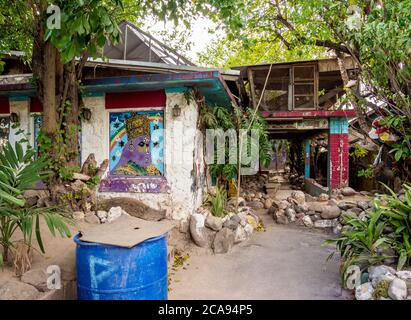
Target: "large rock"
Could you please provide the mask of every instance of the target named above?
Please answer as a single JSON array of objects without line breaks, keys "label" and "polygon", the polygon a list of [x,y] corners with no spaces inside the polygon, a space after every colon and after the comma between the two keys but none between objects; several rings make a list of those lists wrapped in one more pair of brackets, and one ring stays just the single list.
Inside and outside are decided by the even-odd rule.
[{"label": "large rock", "polygon": [[331,228],[335,227],[338,223],[338,221],[332,220],[326,219],[328,220],[318,220],[314,222],[314,227],[317,228]]},{"label": "large rock", "polygon": [[323,201],[321,202],[325,201],[328,201],[329,199],[329,195],[324,193],[320,194],[318,197],[318,201]]},{"label": "large rock", "polygon": [[228,204],[234,206],[238,203],[238,206],[245,206],[246,202],[244,198],[240,197],[239,196],[237,200],[237,197],[233,197],[229,199]]},{"label": "large rock", "polygon": [[218,231],[222,229],[223,225],[223,221],[221,218],[213,216],[214,215],[209,214],[206,219],[205,224],[207,227],[213,230]]},{"label": "large rock", "polygon": [[291,208],[288,208],[285,210],[285,214],[288,219],[290,222],[294,222],[296,219],[296,214],[295,210]]},{"label": "large rock", "polygon": [[305,226],[310,228],[313,227],[313,222],[310,217],[311,216],[304,216],[302,219],[302,221]]},{"label": "large rock", "polygon": [[247,202],[247,206],[251,207],[249,208],[258,209],[262,209],[264,208],[264,204],[260,201],[249,201],[251,202]]},{"label": "large rock", "polygon": [[380,278],[382,276],[391,275],[391,276],[396,274],[396,270],[393,268],[388,266],[382,265],[378,266],[371,266],[368,268],[369,278],[372,281],[374,279]]},{"label": "large rock", "polygon": [[334,228],[333,226],[333,233],[337,235],[341,234],[341,233],[343,226],[341,224],[337,224]]},{"label": "large rock", "polygon": [[265,201],[264,207],[266,208],[264,209],[268,209],[271,208],[273,204],[273,200],[269,198],[268,197]]},{"label": "large rock", "polygon": [[83,190],[89,190],[88,186],[84,182],[80,180],[77,180],[70,184],[70,185],[73,191],[77,193],[83,192]]},{"label": "large rock", "polygon": [[[102,220],[101,222],[98,216],[92,212],[86,214],[84,219],[87,223],[94,224],[101,224],[99,223],[104,221]],[[107,218],[103,218],[105,219],[104,222],[108,219]]]},{"label": "large rock", "polygon": [[391,283],[395,278],[395,276],[390,273],[389,274],[385,274],[377,277],[373,277],[373,279],[371,281],[374,288],[376,288],[379,282],[380,283],[382,281],[388,281],[386,282]]},{"label": "large rock", "polygon": [[47,281],[48,275],[44,269],[32,269],[23,274],[21,278],[21,281],[28,284],[33,286],[39,291],[44,292],[48,290],[47,285]]},{"label": "large rock", "polygon": [[287,216],[283,215],[282,216],[278,216],[276,221],[278,224],[282,224],[287,225],[289,222],[289,220]]},{"label": "large rock", "polygon": [[344,201],[339,203],[338,202],[338,206],[340,209],[345,211],[350,209],[356,207],[356,203],[352,202]]},{"label": "large rock", "polygon": [[308,211],[308,205],[306,204],[296,204],[298,205],[294,205],[294,209],[296,212],[297,213],[304,213]]},{"label": "large rock", "polygon": [[356,194],[357,193],[353,188],[349,187],[345,187],[341,189],[341,194],[344,196],[352,196]]},{"label": "large rock", "polygon": [[232,230],[227,228],[222,228],[216,235],[213,244],[214,253],[218,254],[225,253],[229,252],[234,244],[235,239],[235,235],[233,231]]},{"label": "large rock", "polygon": [[411,271],[409,270],[401,270],[403,271],[398,271],[396,274],[397,277],[405,281],[410,288],[411,290]]},{"label": "large rock", "polygon": [[247,240],[248,236],[247,232],[245,231],[243,227],[239,226],[235,231],[234,243],[236,244],[244,241]]},{"label": "large rock", "polygon": [[286,208],[290,206],[290,203],[285,200],[277,201],[279,200],[274,200],[274,204],[277,208],[281,210],[285,210]]},{"label": "large rock", "polygon": [[361,208],[363,210],[367,210],[369,208],[368,201],[364,201],[360,200],[361,201],[357,201],[357,207]]},{"label": "large rock", "polygon": [[398,278],[395,278],[391,283],[388,289],[388,294],[391,299],[396,300],[405,300],[407,297],[407,286],[405,281]]},{"label": "large rock", "polygon": [[321,213],[328,205],[327,203],[321,202],[309,202],[308,205],[308,209],[309,211],[313,211]]},{"label": "large rock", "polygon": [[110,223],[114,221],[120,217],[122,215],[123,211],[121,207],[112,207],[109,211],[107,215],[107,222]]},{"label": "large rock", "polygon": [[305,193],[301,191],[294,191],[291,193],[291,197],[299,204],[304,204],[306,202],[305,197]]},{"label": "large rock", "polygon": [[236,230],[239,225],[241,221],[241,219],[238,215],[234,215],[229,219],[227,220],[223,223],[223,227],[228,228],[232,230]]},{"label": "large rock", "polygon": [[157,210],[153,209],[140,201],[133,198],[123,197],[116,197],[114,198],[106,199],[99,201],[100,209],[108,211],[113,207],[120,207],[131,216],[151,221],[159,221],[165,219],[166,214],[166,210]]},{"label": "large rock", "polygon": [[355,289],[355,296],[356,300],[372,300],[373,298],[373,287],[371,283],[369,282],[365,282],[367,283],[362,284]]},{"label": "large rock", "polygon": [[250,235],[251,237],[252,232],[253,234],[254,229],[250,224],[246,224],[244,228],[244,230],[249,238]]},{"label": "large rock", "polygon": [[0,289],[0,300],[36,300],[40,296],[40,292],[33,286],[29,284],[22,282],[14,280],[10,280],[3,284]]},{"label": "large rock", "polygon": [[73,219],[77,221],[81,221],[84,220],[85,216],[84,212],[82,211],[76,211],[72,213],[72,215]]},{"label": "large rock", "polygon": [[341,209],[337,206],[332,206],[328,205],[324,207],[322,212],[321,213],[321,217],[324,219],[334,219],[339,217],[341,213]]},{"label": "large rock", "polygon": [[205,230],[205,220],[203,215],[199,214],[192,214],[190,220],[190,233],[195,244],[201,247],[206,247],[208,243],[207,236]]}]

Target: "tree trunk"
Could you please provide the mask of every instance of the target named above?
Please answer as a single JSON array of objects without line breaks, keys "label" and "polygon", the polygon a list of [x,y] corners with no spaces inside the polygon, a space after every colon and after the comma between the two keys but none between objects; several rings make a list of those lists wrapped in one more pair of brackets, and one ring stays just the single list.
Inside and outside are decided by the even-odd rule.
[{"label": "tree trunk", "polygon": [[42,101],[43,105],[43,124],[42,128],[44,132],[50,135],[55,135],[58,128],[57,116],[56,101],[56,49],[52,46],[50,42],[46,42],[44,49],[44,73],[42,78],[43,86],[43,97],[39,97]]},{"label": "tree trunk", "polygon": [[[352,104],[356,113],[360,127],[360,129],[364,136],[368,136],[368,132],[370,131],[370,127],[367,122],[364,113],[355,97],[355,95],[353,92],[353,98],[349,100]],[[340,52],[336,51],[337,58],[338,64],[343,82],[344,86],[345,88],[349,82],[349,77],[346,69],[344,63],[344,55]],[[346,88],[347,92],[351,90],[350,88]]]}]

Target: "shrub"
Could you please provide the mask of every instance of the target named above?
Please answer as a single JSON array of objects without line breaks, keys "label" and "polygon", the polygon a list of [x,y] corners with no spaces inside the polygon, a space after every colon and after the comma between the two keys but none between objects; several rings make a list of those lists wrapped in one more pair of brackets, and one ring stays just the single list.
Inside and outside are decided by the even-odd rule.
[{"label": "shrub", "polygon": [[[35,150],[29,146],[24,150],[22,142],[16,142],[14,149],[9,142],[2,149],[0,153],[0,244],[3,248],[3,254],[0,254],[0,262],[9,260],[9,249],[17,249],[12,240],[12,236],[17,230],[21,231],[25,248],[25,252],[17,252],[17,255],[21,257],[27,255],[26,263],[30,262],[30,254],[32,247],[33,232],[34,233],[41,251],[45,252],[40,229],[40,218],[44,219],[50,232],[55,236],[57,230],[61,236],[72,236],[67,226],[71,221],[61,213],[61,209],[56,207],[44,208],[31,207],[27,205],[23,195],[25,190],[34,186],[40,181],[50,175],[44,169],[47,163],[44,157],[35,159]],[[20,266],[24,270],[30,266]],[[23,248],[20,244],[18,247]]]},{"label": "shrub", "polygon": [[[357,217],[344,217],[343,223],[345,226],[339,238],[326,240],[325,244],[336,243],[336,251],[341,254],[341,265],[342,283],[345,284],[345,272],[350,265],[357,265],[364,271],[369,265],[378,264],[388,258],[396,258],[398,271],[411,263],[411,247],[410,243],[411,229],[411,184],[405,184],[403,192],[399,196],[386,186],[390,193],[374,200],[373,210],[367,218],[363,221]],[[329,256],[330,259],[335,252]]]},{"label": "shrub", "polygon": [[211,212],[214,216],[218,217],[222,217],[226,215],[227,194],[226,190],[222,187],[218,187],[220,188],[217,188],[215,194],[208,194],[206,201],[207,202],[211,205]]}]

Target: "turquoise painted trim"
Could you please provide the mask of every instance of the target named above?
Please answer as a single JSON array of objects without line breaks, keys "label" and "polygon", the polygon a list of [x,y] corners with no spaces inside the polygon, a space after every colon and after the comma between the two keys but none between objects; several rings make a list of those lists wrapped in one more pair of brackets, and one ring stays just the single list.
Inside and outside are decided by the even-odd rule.
[{"label": "turquoise painted trim", "polygon": [[340,118],[330,118],[329,123],[330,133],[333,134],[340,134],[341,132]]},{"label": "turquoise painted trim", "polygon": [[333,134],[348,134],[348,127],[349,127],[348,123],[348,119],[344,117],[331,117],[329,120],[330,133]]},{"label": "turquoise painted trim", "polygon": [[29,99],[29,97],[27,96],[10,96],[9,99],[10,102],[19,102],[28,101]]},{"label": "turquoise painted trim", "polygon": [[346,134],[350,133],[349,132],[348,130],[349,128],[348,119],[344,118],[341,118],[340,122],[341,128],[341,133]]},{"label": "turquoise painted trim", "polygon": [[103,92],[87,92],[83,95],[86,97],[104,97],[105,95],[105,93]]},{"label": "turquoise painted trim", "polygon": [[168,93],[183,93],[191,91],[191,88],[185,87],[175,87],[171,88],[165,88],[165,92]]},{"label": "turquoise painted trim", "polygon": [[311,146],[311,141],[310,139],[306,139],[304,142],[305,146],[305,178],[310,178],[310,164]]}]

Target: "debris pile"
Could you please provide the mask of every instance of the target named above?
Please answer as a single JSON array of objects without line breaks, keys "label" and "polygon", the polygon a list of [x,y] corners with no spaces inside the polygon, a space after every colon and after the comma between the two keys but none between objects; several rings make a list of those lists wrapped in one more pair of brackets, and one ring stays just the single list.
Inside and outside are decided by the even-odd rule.
[{"label": "debris pile", "polygon": [[406,270],[398,271],[391,267],[386,265],[380,265],[378,266],[370,266],[366,271],[361,274],[361,284],[355,288],[355,296],[357,300],[411,300],[411,289],[407,289],[411,287],[411,270]]},{"label": "debris pile", "polygon": [[[245,205],[245,201],[243,199],[239,201],[239,211],[236,215],[233,211],[222,217],[213,216],[207,208],[202,207],[194,214],[190,216],[189,228],[190,234],[196,245],[205,248],[211,248],[216,253],[228,253],[234,245],[242,242],[248,239],[255,229],[261,229],[261,225],[258,216],[254,214],[253,209]],[[229,201],[229,205],[232,206],[236,199],[234,198]]]},{"label": "debris pile", "polygon": [[108,165],[108,160],[103,161],[98,168],[94,155],[91,153],[84,163],[80,172],[67,172],[63,182],[52,187],[52,191],[40,189],[30,189],[25,191],[24,197],[28,206],[37,206],[38,208],[47,207],[53,207],[58,205],[62,205],[66,206],[76,213],[72,218],[81,218],[79,212],[83,212],[86,214],[92,210],[95,210],[96,202],[96,188],[102,176],[106,170]]},{"label": "debris pile", "polygon": [[331,198],[326,194],[322,194],[317,197],[313,197],[301,191],[292,191],[291,196],[284,200],[273,200],[273,204],[268,213],[272,214],[275,221],[279,224],[285,224],[294,223],[308,227],[327,229],[332,229],[335,234],[339,234],[343,228],[344,216],[355,216],[364,219],[369,215],[372,209],[372,202],[363,200],[354,202],[350,201],[342,201],[338,202],[335,198]]}]

